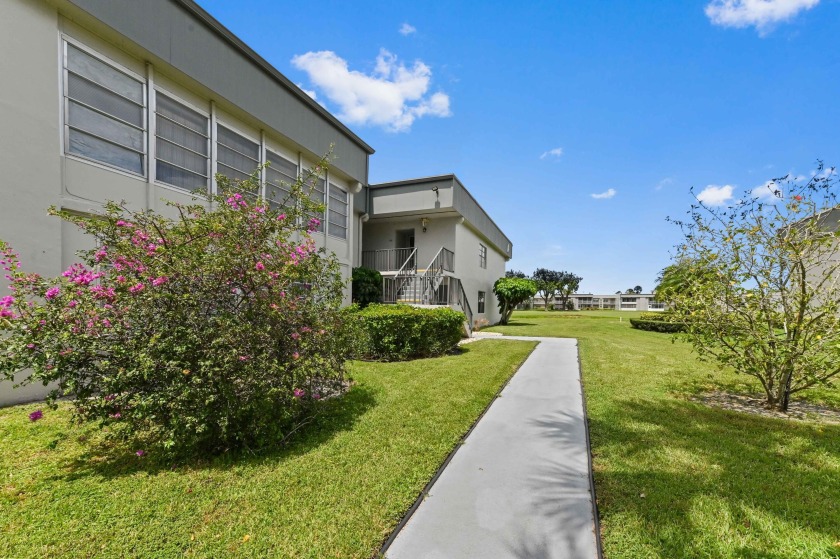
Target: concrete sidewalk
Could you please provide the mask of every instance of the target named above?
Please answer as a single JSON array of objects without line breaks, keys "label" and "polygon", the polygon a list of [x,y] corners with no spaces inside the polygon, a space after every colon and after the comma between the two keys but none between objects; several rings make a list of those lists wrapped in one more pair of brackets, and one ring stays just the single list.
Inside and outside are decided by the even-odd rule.
[{"label": "concrete sidewalk", "polygon": [[503,558],[536,559],[599,559],[590,477],[588,447],[576,339],[503,337],[507,339],[536,340],[540,343],[476,426],[431,488],[428,495],[385,552],[386,559],[484,559]]}]

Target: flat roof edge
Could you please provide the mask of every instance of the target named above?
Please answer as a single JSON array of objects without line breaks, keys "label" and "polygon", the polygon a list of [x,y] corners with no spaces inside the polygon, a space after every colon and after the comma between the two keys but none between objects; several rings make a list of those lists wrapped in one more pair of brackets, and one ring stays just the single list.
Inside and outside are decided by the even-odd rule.
[{"label": "flat roof edge", "polygon": [[300,99],[321,116],[334,125],[371,156],[376,151],[328,111],[314,100],[234,34],[193,0],[172,0],[186,9],[216,33],[243,53],[293,94]]}]

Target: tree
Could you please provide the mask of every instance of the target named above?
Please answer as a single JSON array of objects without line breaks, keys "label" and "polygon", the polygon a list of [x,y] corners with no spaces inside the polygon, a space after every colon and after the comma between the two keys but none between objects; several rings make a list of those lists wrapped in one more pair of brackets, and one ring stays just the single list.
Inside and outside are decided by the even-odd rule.
[{"label": "tree", "polygon": [[537,293],[537,288],[534,281],[526,278],[510,277],[505,277],[497,280],[494,284],[493,291],[497,298],[501,317],[500,324],[507,324],[513,311],[517,305],[528,300]]},{"label": "tree", "polygon": [[791,395],[820,384],[824,385],[840,373],[840,256],[838,240],[840,209],[837,205],[837,180],[833,169],[825,169],[821,165],[811,180],[803,181],[787,176],[768,183],[768,192],[760,191],[758,196],[745,196],[728,208],[711,207],[700,200],[692,206],[685,221],[673,220],[682,230],[684,239],[677,248],[674,266],[664,269],[658,292],[672,303],[674,310],[687,327],[685,336],[703,359],[709,359],[756,378],[763,388],[768,408],[787,411]]},{"label": "tree", "polygon": [[517,270],[509,270],[505,272],[505,277],[508,278],[523,278],[521,279],[527,278],[527,276],[524,272]]},{"label": "tree", "polygon": [[633,292],[636,294],[641,294],[643,290],[644,289],[640,286],[638,285],[633,288]]},{"label": "tree", "polygon": [[361,267],[357,267],[352,269],[352,301],[359,304],[362,309],[372,303],[381,303],[383,294],[383,283],[381,274],[377,270]]},{"label": "tree", "polygon": [[697,286],[707,281],[712,281],[716,278],[714,272],[700,262],[685,258],[663,268],[656,280],[657,284],[653,292],[655,301],[665,303],[671,307],[675,307],[679,298],[688,299],[696,296],[695,291]]},{"label": "tree", "polygon": [[537,291],[545,301],[545,310],[548,311],[550,306],[554,304],[555,295],[559,291],[561,284],[561,272],[550,270],[543,268],[538,268],[534,273],[532,278],[536,285]]},{"label": "tree", "polygon": [[107,202],[102,215],[94,217],[54,210],[50,212],[81,227],[96,240],[96,248],[81,254],[82,260],[54,279],[24,272],[15,251],[0,240],[0,263],[7,272],[14,294],[0,299],[0,379],[14,381],[17,374],[28,368],[32,374],[19,382],[53,384],[51,399],[70,397],[75,419],[93,422],[126,441],[139,439],[172,453],[214,452],[279,444],[314,409],[323,393],[339,388],[349,348],[340,310],[343,287],[336,258],[317,248],[311,234],[321,223],[310,215],[324,208],[309,201],[307,181],[324,170],[323,161],[293,186],[286,208],[275,207],[260,198],[241,195],[257,188],[256,173],[249,181],[230,183],[223,175],[217,177],[221,195],[187,204],[169,203],[170,218],[152,211],[133,211],[121,204]]},{"label": "tree", "polygon": [[571,310],[569,299],[571,295],[577,291],[583,278],[576,275],[570,272],[564,271],[559,272],[560,284],[558,289],[561,305],[561,309],[566,310]]}]

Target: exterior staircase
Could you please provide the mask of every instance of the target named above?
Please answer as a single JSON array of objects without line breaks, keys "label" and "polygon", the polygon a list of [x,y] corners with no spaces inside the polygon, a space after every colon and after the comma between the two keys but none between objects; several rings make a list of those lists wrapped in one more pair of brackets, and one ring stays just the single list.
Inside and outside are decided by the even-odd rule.
[{"label": "exterior staircase", "polygon": [[[454,276],[454,252],[442,246],[427,267],[423,269],[417,269],[417,249],[390,249],[363,253],[363,263],[371,263],[381,272],[397,272],[393,274],[383,275],[383,302],[393,304],[399,303],[420,306],[447,306],[463,312],[466,316],[465,329],[468,336],[472,333],[473,314],[460,280]],[[397,258],[402,260],[401,266],[397,267]]]}]

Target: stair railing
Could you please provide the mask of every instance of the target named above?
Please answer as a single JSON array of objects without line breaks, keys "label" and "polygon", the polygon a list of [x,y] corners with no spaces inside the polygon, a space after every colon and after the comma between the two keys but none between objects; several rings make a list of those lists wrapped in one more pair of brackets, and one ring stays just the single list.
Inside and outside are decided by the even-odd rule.
[{"label": "stair railing", "polygon": [[422,277],[421,284],[423,288],[423,300],[424,304],[430,304],[437,299],[435,293],[439,286],[443,277],[444,271],[453,272],[454,253],[442,246],[425,271]]}]

